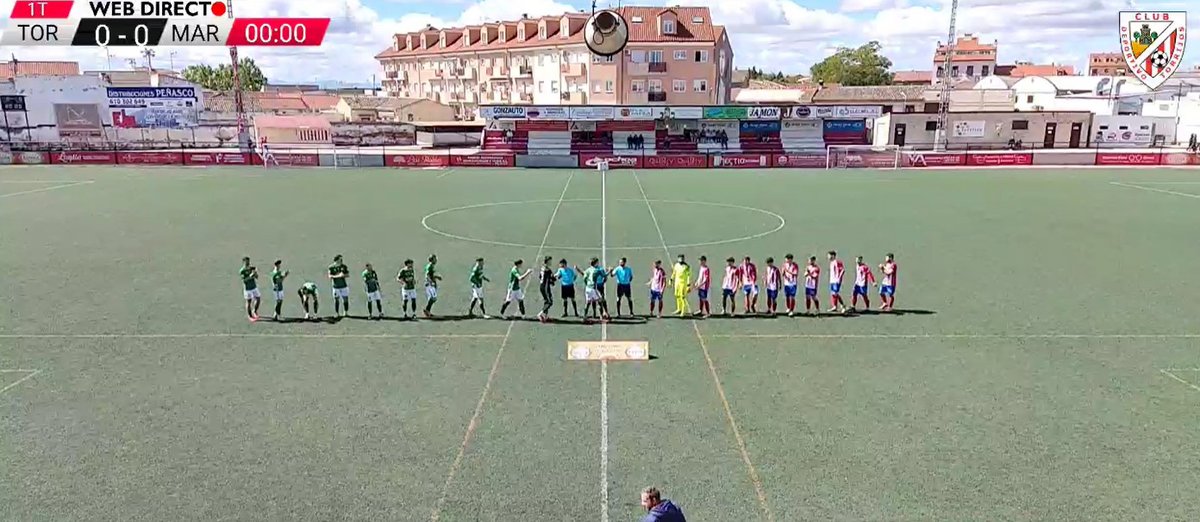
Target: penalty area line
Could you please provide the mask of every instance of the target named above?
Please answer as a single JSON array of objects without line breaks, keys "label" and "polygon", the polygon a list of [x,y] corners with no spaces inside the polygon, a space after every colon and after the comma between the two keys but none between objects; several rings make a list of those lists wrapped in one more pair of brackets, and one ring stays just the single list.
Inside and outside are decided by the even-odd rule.
[{"label": "penalty area line", "polygon": [[740,339],[896,339],[1189,339],[1200,338],[1200,334],[708,334],[709,338]]},{"label": "penalty area line", "polygon": [[72,182],[53,186],[10,193],[0,194],[0,198],[6,198],[29,194],[44,192],[54,190],[93,183],[95,182],[90,180],[88,181],[84,181]]},{"label": "penalty area line", "polygon": [[27,372],[27,375],[8,385],[1,389],[0,390],[0,394],[1,394],[32,378],[41,373],[40,369],[29,370],[15,369],[10,370],[0,370],[0,373],[18,373]]},{"label": "penalty area line", "polygon": [[1166,369],[1159,369],[1160,372],[1174,380],[1179,382],[1191,388],[1196,391],[1200,391],[1200,385],[1191,382],[1180,377],[1171,371]]},{"label": "penalty area line", "polygon": [[0,334],[0,339],[181,339],[204,338],[288,338],[343,339],[453,339],[457,338],[470,339],[492,339],[505,337],[499,334],[283,334],[261,333],[197,333],[195,334]]}]

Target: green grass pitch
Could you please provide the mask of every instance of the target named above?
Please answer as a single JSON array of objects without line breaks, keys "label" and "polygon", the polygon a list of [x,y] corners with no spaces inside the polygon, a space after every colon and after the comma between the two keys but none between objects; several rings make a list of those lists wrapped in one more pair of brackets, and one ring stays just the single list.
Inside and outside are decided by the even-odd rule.
[{"label": "green grass pitch", "polygon": [[[1180,520],[1196,518],[1195,493],[1200,490],[1200,337],[1196,309],[1200,178],[1185,170],[612,171],[609,176],[609,260],[627,256],[635,270],[638,313],[645,313],[644,281],[654,258],[752,256],[864,255],[873,266],[892,250],[902,270],[896,315],[748,320],[661,320],[609,326],[610,338],[648,340],[656,360],[599,365],[564,361],[567,341],[599,339],[601,327],[500,321],[365,321],[277,324],[245,321],[236,270],[244,254],[265,274],[277,256],[291,269],[285,314],[300,313],[294,290],[305,278],[319,282],[323,314],[333,312],[324,269],[341,252],[355,275],[370,261],[384,277],[387,312],[399,315],[399,291],[392,279],[403,259],[439,254],[445,280],[437,313],[462,315],[469,300],[465,277],[475,256],[488,259],[490,313],[499,312],[504,275],[515,257],[533,265],[539,252],[580,263],[600,252],[600,177],[594,171],[0,168],[0,263],[4,265],[0,334],[0,520],[604,520],[634,520],[640,488],[656,484],[695,520]],[[353,314],[366,314],[361,280],[351,283]],[[531,286],[530,313],[541,304]]]}]

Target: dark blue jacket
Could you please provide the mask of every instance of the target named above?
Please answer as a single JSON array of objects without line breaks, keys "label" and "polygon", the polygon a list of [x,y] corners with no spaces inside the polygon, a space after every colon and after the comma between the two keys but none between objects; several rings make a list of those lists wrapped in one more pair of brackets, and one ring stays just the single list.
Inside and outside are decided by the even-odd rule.
[{"label": "dark blue jacket", "polygon": [[664,500],[650,510],[644,518],[642,522],[686,522],[683,512],[669,500]]}]

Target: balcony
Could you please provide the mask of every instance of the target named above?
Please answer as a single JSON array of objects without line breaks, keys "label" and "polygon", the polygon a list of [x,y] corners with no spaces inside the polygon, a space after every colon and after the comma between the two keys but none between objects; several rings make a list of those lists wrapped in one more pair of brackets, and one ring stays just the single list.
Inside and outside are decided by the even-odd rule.
[{"label": "balcony", "polygon": [[584,65],[580,63],[565,63],[560,65],[560,72],[567,77],[576,77],[585,75]]},{"label": "balcony", "polygon": [[654,91],[648,93],[648,101],[653,103],[656,102],[666,102],[667,97],[667,93],[664,91]]},{"label": "balcony", "polygon": [[512,69],[513,77],[532,77],[532,66],[528,65],[522,65],[518,67]]},{"label": "balcony", "polygon": [[399,72],[395,70],[389,70],[385,72],[385,78],[392,79],[398,79],[399,75]]},{"label": "balcony", "polygon": [[586,93],[580,92],[564,92],[560,94],[560,98],[563,103],[575,105],[587,104],[587,97]]},{"label": "balcony", "polygon": [[520,102],[532,102],[532,93],[524,92],[517,95],[516,100]]},{"label": "balcony", "polygon": [[647,75],[649,72],[649,63],[640,62],[630,62],[627,66],[627,73],[634,76]]},{"label": "balcony", "polygon": [[487,80],[491,81],[498,80],[503,80],[507,79],[509,75],[509,71],[508,67],[502,66],[493,66],[487,68],[484,73]]},{"label": "balcony", "polygon": [[667,73],[667,62],[650,62],[648,65],[648,71],[651,73]]}]

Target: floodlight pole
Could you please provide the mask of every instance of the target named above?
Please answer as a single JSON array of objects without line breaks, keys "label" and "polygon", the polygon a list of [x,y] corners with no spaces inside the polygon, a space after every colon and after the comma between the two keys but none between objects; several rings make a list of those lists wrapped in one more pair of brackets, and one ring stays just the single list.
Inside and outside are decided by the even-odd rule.
[{"label": "floodlight pole", "polygon": [[956,23],[958,4],[958,0],[952,0],[951,4],[949,28],[945,55],[943,59],[943,69],[940,77],[941,83],[939,93],[939,106],[936,129],[934,149],[938,151],[946,150],[948,142],[946,129],[948,121],[949,99],[951,87],[951,66],[952,58],[956,45]]}]

